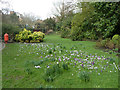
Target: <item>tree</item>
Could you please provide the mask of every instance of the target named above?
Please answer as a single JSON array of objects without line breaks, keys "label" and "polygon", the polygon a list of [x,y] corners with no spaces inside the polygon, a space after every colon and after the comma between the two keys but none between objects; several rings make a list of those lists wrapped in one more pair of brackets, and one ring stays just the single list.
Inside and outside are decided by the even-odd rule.
[{"label": "tree", "polygon": [[75,5],[72,1],[66,2],[68,1],[65,2],[64,0],[61,2],[57,2],[59,3],[54,4],[55,10],[56,12],[54,14],[57,19],[57,21],[61,21],[66,17],[72,13],[73,13],[73,12],[75,9]]},{"label": "tree", "polygon": [[55,20],[52,18],[46,18],[48,19],[44,20],[45,26],[47,30],[51,30],[49,29],[55,30]]},{"label": "tree", "polygon": [[24,12],[24,15],[21,15],[21,19],[22,19],[20,22],[20,26],[22,27],[29,28],[33,28],[33,27],[35,24],[36,17],[34,15],[30,14],[25,14]]}]

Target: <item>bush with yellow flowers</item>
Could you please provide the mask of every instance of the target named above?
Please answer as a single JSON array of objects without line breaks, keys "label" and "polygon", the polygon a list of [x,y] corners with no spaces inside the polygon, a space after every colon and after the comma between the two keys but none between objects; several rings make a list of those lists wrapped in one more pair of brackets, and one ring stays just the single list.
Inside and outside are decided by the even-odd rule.
[{"label": "bush with yellow flowers", "polygon": [[26,30],[24,27],[24,30],[20,32],[18,33],[20,34],[16,34],[15,38],[16,42],[23,42],[30,43],[28,42],[32,43],[37,42],[42,42],[44,37],[45,37],[45,34],[39,31],[40,32],[33,32],[33,34],[30,30]]}]

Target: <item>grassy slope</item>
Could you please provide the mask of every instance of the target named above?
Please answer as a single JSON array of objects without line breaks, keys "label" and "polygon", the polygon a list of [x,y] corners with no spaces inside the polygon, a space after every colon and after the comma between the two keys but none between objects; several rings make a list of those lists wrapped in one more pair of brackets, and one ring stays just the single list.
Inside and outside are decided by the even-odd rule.
[{"label": "grassy slope", "polygon": [[[77,73],[75,72],[73,68],[72,68],[68,71],[65,72],[56,79],[55,80],[54,82],[50,83],[45,82],[42,78],[43,78],[44,73],[44,69],[36,70],[37,69],[32,69],[34,73],[35,74],[29,75],[27,75],[24,70],[25,70],[25,61],[32,60],[38,60],[39,58],[39,57],[33,54],[34,55],[27,55],[28,51],[26,51],[26,54],[22,54],[19,56],[17,56],[19,48],[19,44],[17,43],[13,43],[11,44],[7,44],[5,49],[3,50],[2,57],[2,75],[3,83],[2,83],[4,88],[15,88],[19,87],[26,88],[24,87],[30,88],[34,88],[42,86],[44,87],[49,86],[51,86],[59,88],[63,87],[64,88],[97,88],[95,87],[102,88],[117,88],[118,86],[118,74],[116,73],[111,73],[105,72],[99,76],[94,73],[89,77],[91,77],[91,81],[86,83],[80,81],[78,77],[77,78]],[[64,39],[59,37],[60,36],[54,35],[48,35],[47,37],[46,35],[45,42],[42,42],[47,44],[50,43],[55,43],[53,44],[62,43],[64,47],[65,45],[67,49],[69,49],[74,45],[80,45],[78,49],[84,51],[89,53],[87,54],[93,54],[97,53],[97,55],[104,55],[107,57],[112,57],[116,59],[117,61],[117,56],[116,58],[115,54],[110,54],[106,53],[101,50],[97,49],[94,48],[95,44],[95,42],[85,41],[72,41],[68,39]],[[47,64],[45,63],[44,63],[43,66]],[[80,44],[82,44],[82,48],[81,46]],[[74,76],[71,75],[74,74]]]}]

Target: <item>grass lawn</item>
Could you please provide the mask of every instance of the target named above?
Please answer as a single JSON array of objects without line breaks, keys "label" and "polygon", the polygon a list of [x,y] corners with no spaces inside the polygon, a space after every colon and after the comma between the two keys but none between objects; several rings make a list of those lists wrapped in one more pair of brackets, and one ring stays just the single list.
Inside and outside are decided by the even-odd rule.
[{"label": "grass lawn", "polygon": [[118,58],[115,53],[110,54],[99,49],[95,49],[95,42],[85,41],[72,41],[69,39],[64,39],[57,35],[47,35],[42,43],[31,44],[17,43],[8,43],[4,49],[2,51],[2,87],[5,88],[118,88],[118,69],[117,71]]}]

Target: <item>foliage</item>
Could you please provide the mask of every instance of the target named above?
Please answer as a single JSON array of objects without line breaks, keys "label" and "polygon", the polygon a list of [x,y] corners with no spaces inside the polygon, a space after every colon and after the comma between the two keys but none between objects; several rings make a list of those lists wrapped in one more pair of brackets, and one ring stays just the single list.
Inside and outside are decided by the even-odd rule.
[{"label": "foliage", "polygon": [[120,36],[117,34],[116,34],[112,37],[112,41],[113,41],[115,45],[119,43]]},{"label": "foliage", "polygon": [[113,36],[112,39],[108,38],[104,39],[105,40],[101,40],[97,42],[96,43],[97,48],[98,47],[102,47],[112,49],[118,50],[120,47],[120,43],[119,45],[120,40],[120,36],[117,34]]},{"label": "foliage", "polygon": [[71,39],[74,40],[83,40],[81,39],[86,38],[91,39],[91,35],[94,34],[90,32],[91,28],[90,24],[91,26],[91,20],[92,22],[91,18],[93,7],[88,3],[82,3],[82,10],[83,8],[82,13],[77,13],[73,18],[72,22],[71,35]]},{"label": "foliage", "polygon": [[119,6],[120,7],[119,3],[115,2],[116,3],[108,2],[101,2],[103,3],[97,2],[97,3],[93,3],[95,4],[93,5],[95,9],[94,14],[95,18],[94,16],[94,19],[97,18],[99,19],[96,19],[95,23],[92,25],[97,28],[95,29],[98,31],[99,31],[103,38],[111,37],[115,34],[120,32],[116,31],[119,29],[115,27],[118,27],[119,23],[118,25],[119,19],[119,17],[120,13],[118,11],[120,10]]},{"label": "foliage", "polygon": [[106,39],[99,41],[96,42],[96,46],[98,47],[102,47],[112,49],[114,49],[115,46],[113,42],[110,38],[106,38]]},{"label": "foliage", "polygon": [[33,73],[30,68],[26,68],[25,70],[27,73],[28,74],[32,74]]},{"label": "foliage", "polygon": [[53,68],[47,68],[47,69],[44,76],[44,80],[48,82],[52,82],[56,77],[58,75],[62,73],[61,69],[59,65],[60,64],[55,64],[51,67]]},{"label": "foliage", "polygon": [[64,64],[62,65],[64,70],[68,70],[68,65],[66,63],[62,63]]},{"label": "foliage", "polygon": [[[100,38],[104,39],[107,38],[112,38],[112,36],[116,34],[120,34],[119,29],[118,29],[120,25],[119,20],[120,20],[119,17],[120,13],[119,12],[120,8],[118,7],[120,7],[119,3],[115,2],[116,3],[108,2],[101,2],[91,3],[83,2],[78,4],[78,8],[82,8],[82,12],[79,12],[74,15],[72,20],[70,21],[72,21],[71,25],[68,26],[71,26],[71,35],[70,33],[71,37],[69,37],[73,40],[83,40],[83,38],[86,39],[94,39],[96,40]],[[61,27],[63,28],[62,25]],[[61,29],[64,30],[66,29]]]},{"label": "foliage", "polygon": [[62,22],[62,24],[60,28],[61,33],[61,37],[64,38],[70,38],[71,26],[72,21],[74,14],[71,14],[67,16],[67,18],[66,16]]},{"label": "foliage", "polygon": [[4,37],[4,34],[7,33],[8,33],[9,37],[9,38],[14,40],[15,38],[15,34],[18,33],[20,33],[18,32],[22,30],[17,26],[16,25],[3,23],[2,26],[2,37]]},{"label": "foliage", "polygon": [[48,19],[44,20],[45,26],[47,30],[50,30],[51,29],[55,31],[55,27],[56,23],[55,25],[55,20],[51,18],[46,18]]},{"label": "foliage", "polygon": [[15,40],[17,41],[24,42],[32,42],[30,43],[35,42],[39,42],[43,41],[43,39],[45,35],[45,34],[39,31],[40,32],[33,32],[32,34],[30,30],[26,30],[24,27],[24,30],[20,32],[18,33],[20,34],[16,34]]},{"label": "foliage", "polygon": [[61,27],[61,37],[64,38],[69,38],[70,36],[70,29],[69,28],[65,28]]},{"label": "foliage", "polygon": [[80,79],[83,81],[87,82],[90,81],[90,77],[88,72],[84,71],[83,71],[78,74]]}]

